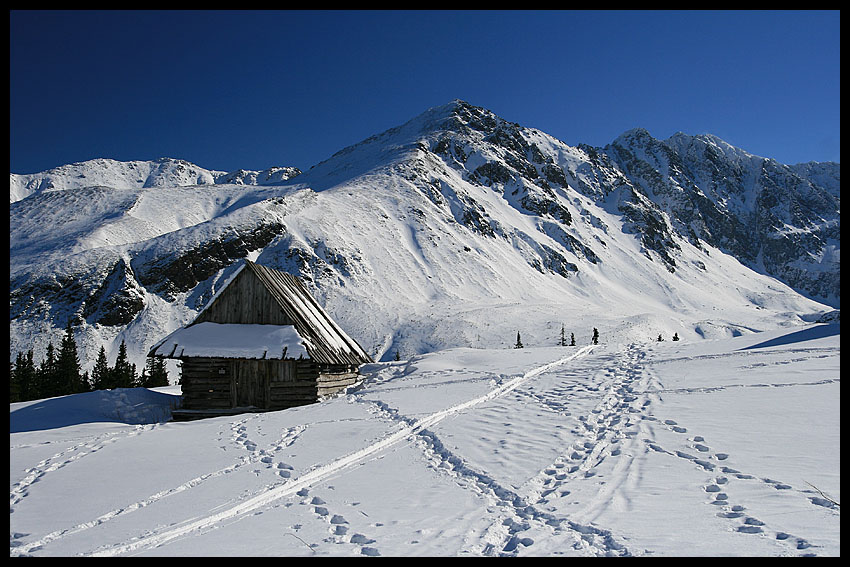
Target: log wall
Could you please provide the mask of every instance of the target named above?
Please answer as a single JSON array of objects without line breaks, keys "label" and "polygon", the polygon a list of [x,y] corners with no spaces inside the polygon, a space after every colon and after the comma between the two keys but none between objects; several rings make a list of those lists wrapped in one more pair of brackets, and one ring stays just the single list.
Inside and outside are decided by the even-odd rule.
[{"label": "log wall", "polygon": [[317,402],[320,398],[334,394],[347,387],[356,384],[360,378],[356,367],[345,365],[321,365],[309,360],[275,360],[200,358],[185,358],[182,365],[181,376],[184,409],[226,409],[238,407],[254,407],[273,410],[288,408]]}]

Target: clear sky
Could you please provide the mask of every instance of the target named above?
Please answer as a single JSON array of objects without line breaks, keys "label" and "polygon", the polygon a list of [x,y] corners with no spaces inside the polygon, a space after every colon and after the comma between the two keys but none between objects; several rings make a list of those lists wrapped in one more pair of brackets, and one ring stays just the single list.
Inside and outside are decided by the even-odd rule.
[{"label": "clear sky", "polygon": [[642,127],[661,140],[681,131],[690,134],[711,133],[744,150],[785,163],[840,160],[840,11],[773,11],[111,11],[10,11],[10,173],[34,173],[59,165],[101,157],[127,161],[174,157],[214,170],[263,169],[273,166],[294,166],[305,170],[344,147],[403,123],[430,108],[457,98],[491,110],[506,120],[542,130],[571,145],[605,146],[627,129]]}]

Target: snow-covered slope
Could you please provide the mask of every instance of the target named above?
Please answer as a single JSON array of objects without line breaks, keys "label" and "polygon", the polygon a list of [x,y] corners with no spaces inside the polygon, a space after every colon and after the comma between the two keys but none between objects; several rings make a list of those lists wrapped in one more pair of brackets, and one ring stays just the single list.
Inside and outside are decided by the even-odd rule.
[{"label": "snow-covered slope", "polygon": [[635,344],[613,343],[514,350],[457,348],[364,367],[364,383],[322,403],[282,411],[215,418],[185,423],[164,423],[177,396],[140,389],[104,391],[10,405],[10,556],[446,556],[840,556],[840,325],[815,325],[725,339]]},{"label": "snow-covered slope", "polygon": [[295,167],[276,167],[261,171],[238,170],[233,172],[214,171],[205,169],[184,160],[161,158],[154,161],[135,161],[123,162],[110,159],[97,159],[61,166],[44,172],[32,174],[10,174],[10,203],[18,201],[30,195],[48,191],[61,191],[96,186],[103,186],[115,189],[131,189],[214,184],[219,183],[257,184],[280,183],[300,173]]},{"label": "snow-covered slope", "polygon": [[[662,143],[637,130],[625,134],[608,148],[571,147],[540,131],[521,127],[459,100],[430,110],[404,124],[345,149],[296,177],[284,181],[271,174],[222,175],[168,159],[169,182],[160,184],[152,173],[127,177],[130,164],[86,165],[85,177],[100,179],[95,185],[73,184],[69,174],[38,191],[38,174],[21,185],[13,181],[9,195],[30,193],[10,204],[10,353],[35,348],[37,361],[50,339],[56,344],[69,317],[76,329],[82,358],[90,364],[101,344],[113,355],[123,338],[137,367],[152,344],[191,320],[245,258],[301,276],[326,310],[374,357],[386,359],[455,347],[500,348],[514,345],[518,331],[527,346],[555,345],[562,329],[585,341],[596,326],[606,341],[646,341],[676,333],[687,339],[730,336],[808,322],[830,308],[798,294],[818,295],[781,278],[793,268],[808,274],[820,269],[825,281],[821,299],[838,306],[840,195],[838,164],[766,167],[762,161],[714,140],[714,168],[696,166],[697,138],[687,145],[681,135]],[[800,195],[781,230],[769,222],[770,234],[746,223],[762,214],[760,197],[776,169]],[[786,251],[786,272],[770,275],[766,241]],[[740,177],[741,184],[714,190],[721,166]],[[739,227],[744,235],[759,234],[760,252],[737,242]],[[784,246],[805,231],[818,237],[798,247]],[[808,210],[819,211],[824,221],[816,224]]]}]

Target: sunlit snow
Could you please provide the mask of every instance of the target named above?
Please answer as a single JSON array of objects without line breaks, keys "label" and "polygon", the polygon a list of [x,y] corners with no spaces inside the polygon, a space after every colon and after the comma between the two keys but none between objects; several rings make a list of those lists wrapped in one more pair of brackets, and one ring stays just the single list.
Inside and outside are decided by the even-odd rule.
[{"label": "sunlit snow", "polygon": [[744,335],[730,339],[628,343],[513,349],[454,349],[363,367],[364,382],[337,397],[299,408],[178,423],[164,421],[178,399],[179,387],[107,391],[10,405],[10,555],[263,556],[535,556],[719,556],[840,555],[840,325],[832,324]]}]

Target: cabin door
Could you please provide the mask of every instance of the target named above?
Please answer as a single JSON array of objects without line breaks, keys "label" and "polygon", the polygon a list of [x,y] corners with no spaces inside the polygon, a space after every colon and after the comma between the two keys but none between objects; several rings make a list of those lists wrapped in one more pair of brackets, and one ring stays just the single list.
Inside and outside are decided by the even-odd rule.
[{"label": "cabin door", "polygon": [[264,408],[268,407],[268,366],[267,361],[255,360],[241,360],[232,362],[232,387],[234,394],[234,407],[251,407]]}]

